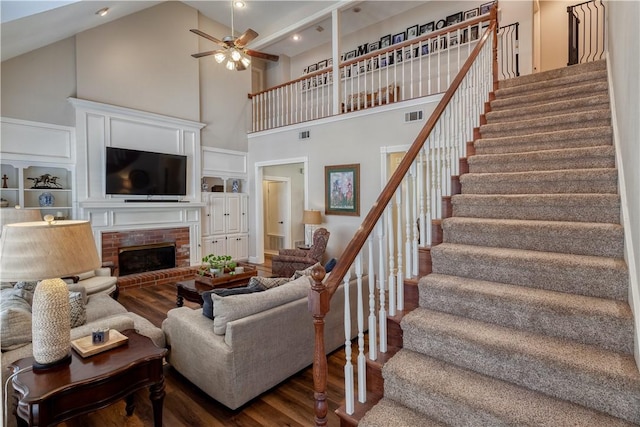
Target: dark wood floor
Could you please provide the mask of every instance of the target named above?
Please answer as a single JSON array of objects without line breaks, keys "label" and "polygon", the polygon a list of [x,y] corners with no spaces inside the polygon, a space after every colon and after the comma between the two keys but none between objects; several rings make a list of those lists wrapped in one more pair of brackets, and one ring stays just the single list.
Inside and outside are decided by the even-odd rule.
[{"label": "dark wood floor", "polygon": [[[212,399],[193,385],[167,364],[165,374],[164,427],[197,426],[207,427],[220,426],[236,426],[240,427],[265,426],[314,426],[313,399],[313,380],[311,366],[305,369],[269,391],[254,399],[237,410],[233,411]],[[147,390],[140,390],[135,397],[136,408],[133,417],[126,417],[124,402],[120,402],[99,411],[75,419],[60,425],[70,427],[153,426],[153,417]],[[127,309],[145,317],[158,327],[166,317],[167,311],[175,307],[175,287],[171,285],[144,288],[128,289],[121,292],[119,300]],[[329,426],[339,426],[339,421],[334,412],[344,398],[343,366],[344,362],[344,350],[339,350],[330,355],[328,365],[329,375],[328,386]],[[260,275],[271,275],[270,266],[260,270]],[[185,301],[185,306],[194,307],[200,306]]]}]

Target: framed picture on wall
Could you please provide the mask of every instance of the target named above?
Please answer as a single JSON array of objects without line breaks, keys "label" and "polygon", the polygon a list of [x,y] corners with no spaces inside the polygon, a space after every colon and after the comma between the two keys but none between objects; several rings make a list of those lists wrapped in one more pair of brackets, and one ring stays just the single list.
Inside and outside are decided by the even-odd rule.
[{"label": "framed picture on wall", "polygon": [[372,52],[378,50],[380,47],[380,42],[378,41],[370,43],[369,42],[368,51],[368,52]]},{"label": "framed picture on wall", "polygon": [[380,38],[380,48],[383,49],[390,46],[391,44],[391,35],[389,34]]},{"label": "framed picture on wall", "polygon": [[491,1],[480,5],[480,14],[483,15],[489,12],[494,3],[494,1]]},{"label": "framed picture on wall", "polygon": [[424,24],[419,27],[419,35],[420,35],[434,31],[435,27],[435,23],[436,22],[432,21],[430,23]]},{"label": "framed picture on wall", "polygon": [[318,70],[326,68],[328,64],[328,61],[326,60],[324,60],[317,63],[318,69]]},{"label": "framed picture on wall", "polygon": [[466,20],[474,18],[478,16],[479,14],[479,8],[475,8],[467,11],[464,13],[464,20]]},{"label": "framed picture on wall", "polygon": [[418,25],[413,25],[415,26],[408,27],[406,32],[407,36],[407,40],[412,39],[418,36],[418,29],[419,29]]},{"label": "framed picture on wall", "polygon": [[405,32],[401,32],[394,35],[392,39],[392,44],[396,44],[404,42],[406,39],[406,34]]},{"label": "framed picture on wall", "polygon": [[463,14],[463,12],[460,12],[447,16],[446,21],[446,26],[450,26],[462,22]]},{"label": "framed picture on wall", "polygon": [[311,73],[317,71],[317,64],[312,64],[308,66],[308,72]]},{"label": "framed picture on wall", "polygon": [[344,165],[325,166],[325,215],[335,215],[360,216],[360,193],[359,189],[360,179],[360,164],[348,164]]}]

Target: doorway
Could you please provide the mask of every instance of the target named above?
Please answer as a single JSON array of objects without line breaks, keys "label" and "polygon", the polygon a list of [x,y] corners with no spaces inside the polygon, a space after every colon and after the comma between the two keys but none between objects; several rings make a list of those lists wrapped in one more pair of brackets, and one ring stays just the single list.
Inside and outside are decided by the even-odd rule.
[{"label": "doorway", "polygon": [[[302,221],[302,215],[308,204],[307,198],[308,190],[308,160],[305,156],[300,158],[284,159],[272,161],[255,163],[255,229],[260,231],[254,234],[255,238],[255,258],[251,258],[251,262],[262,264],[265,260],[265,255],[277,254],[279,248],[292,248],[304,243],[304,225]],[[284,184],[288,182],[288,190]],[[283,207],[286,212],[282,212]]]},{"label": "doorway", "polygon": [[263,206],[264,216],[264,250],[265,254],[270,255],[277,254],[280,248],[291,247],[291,223],[290,219],[291,207],[291,179],[288,177],[278,177],[265,175],[263,178],[263,188],[264,202]]}]

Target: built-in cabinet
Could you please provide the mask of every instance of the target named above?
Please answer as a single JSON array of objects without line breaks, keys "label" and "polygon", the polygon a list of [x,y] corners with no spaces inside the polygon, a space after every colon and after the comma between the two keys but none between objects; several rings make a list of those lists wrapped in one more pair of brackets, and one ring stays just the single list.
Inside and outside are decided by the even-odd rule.
[{"label": "built-in cabinet", "polygon": [[74,217],[74,169],[72,165],[58,164],[32,163],[8,160],[3,162],[0,166],[1,187],[0,192],[3,207],[10,207],[19,206],[24,209],[39,209],[43,215],[51,214],[58,219],[70,219]]},{"label": "built-in cabinet", "polygon": [[241,193],[212,193],[202,193],[202,198],[205,206],[202,224],[203,235],[202,240],[202,256],[212,253],[218,255],[229,255],[235,260],[248,260],[248,195]]}]

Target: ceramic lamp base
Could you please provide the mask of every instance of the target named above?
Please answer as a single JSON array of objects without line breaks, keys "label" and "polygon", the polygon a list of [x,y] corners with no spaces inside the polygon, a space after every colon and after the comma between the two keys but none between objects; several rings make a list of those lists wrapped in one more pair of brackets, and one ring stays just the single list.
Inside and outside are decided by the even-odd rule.
[{"label": "ceramic lamp base", "polygon": [[39,282],[34,292],[32,307],[32,342],[33,346],[34,366],[50,366],[58,363],[69,357],[71,349],[70,328],[70,313],[69,292],[67,284],[60,279],[47,279]]}]

